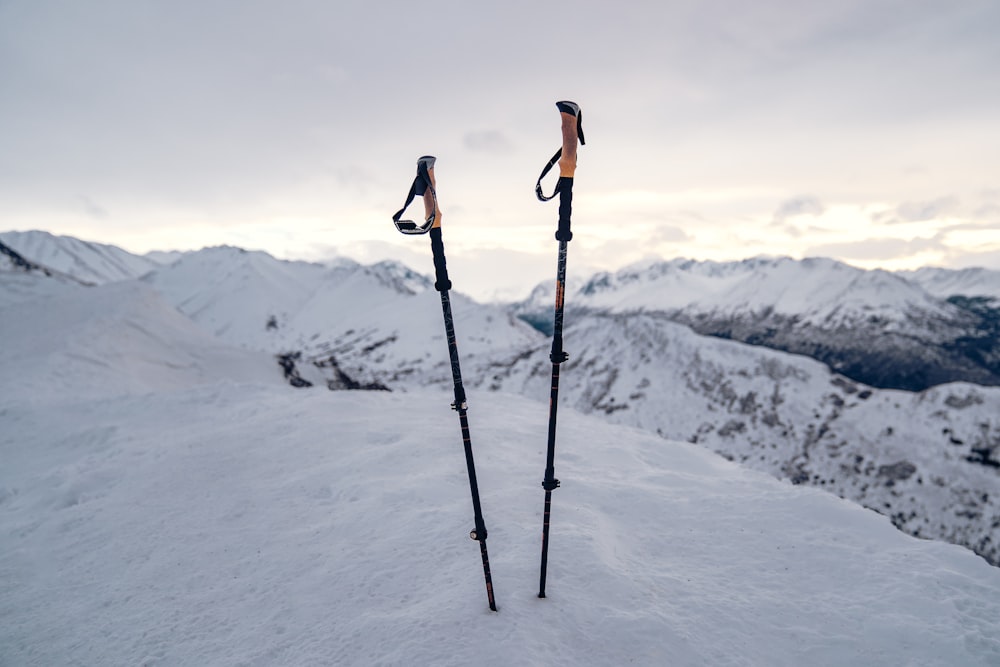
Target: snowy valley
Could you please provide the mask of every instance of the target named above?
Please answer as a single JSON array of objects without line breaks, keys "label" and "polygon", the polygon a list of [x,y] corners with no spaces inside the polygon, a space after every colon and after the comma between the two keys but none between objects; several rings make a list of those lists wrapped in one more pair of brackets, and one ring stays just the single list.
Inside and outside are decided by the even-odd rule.
[{"label": "snowy valley", "polygon": [[[148,265],[97,245],[35,236],[36,259],[5,232],[0,241],[36,268],[0,256],[0,327],[6,358],[0,408],[5,420],[0,477],[0,655],[17,664],[470,664],[855,664],[998,664],[1000,571],[962,548],[901,534],[953,542],[999,563],[1000,388],[960,382],[913,392],[865,386],[808,357],[698,334],[666,312],[675,305],[581,298],[568,322],[557,466],[564,487],[555,494],[549,600],[535,599],[549,340],[517,316],[526,311],[452,295],[490,543],[500,615],[486,611],[458,435],[438,296],[427,278],[394,262],[366,266],[344,259],[331,266],[277,260],[265,253],[215,247]],[[904,303],[936,322],[956,313],[912,280],[914,298],[865,303],[893,327],[916,321],[889,306]],[[802,311],[798,322],[834,321],[836,314]],[[386,388],[392,391],[328,392],[322,386]],[[721,300],[701,312],[727,312]],[[984,286],[969,297],[993,297]],[[834,495],[879,511],[880,517]]]}]

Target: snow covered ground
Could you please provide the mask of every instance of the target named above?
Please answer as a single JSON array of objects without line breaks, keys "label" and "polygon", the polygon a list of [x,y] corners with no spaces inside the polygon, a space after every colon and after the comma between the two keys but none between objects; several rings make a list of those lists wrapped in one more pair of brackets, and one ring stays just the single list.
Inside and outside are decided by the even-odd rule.
[{"label": "snow covered ground", "polygon": [[0,333],[7,355],[0,396],[0,665],[551,665],[1000,665],[1000,572],[964,548],[907,537],[879,515],[817,490],[790,485],[724,460],[705,450],[561,409],[555,472],[564,484],[554,495],[547,600],[537,599],[546,404],[501,393],[471,392],[470,418],[499,613],[488,611],[478,550],[469,537],[472,513],[458,424],[447,390],[428,388],[405,392],[302,392],[287,386],[269,356],[226,346],[194,326],[142,284],[131,283],[87,289],[88,309],[79,305],[79,290],[1,306]]}]

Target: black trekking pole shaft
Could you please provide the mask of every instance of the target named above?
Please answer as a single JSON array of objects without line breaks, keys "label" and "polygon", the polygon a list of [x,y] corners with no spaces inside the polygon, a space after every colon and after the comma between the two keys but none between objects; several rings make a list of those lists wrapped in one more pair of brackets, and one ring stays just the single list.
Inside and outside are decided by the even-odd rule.
[{"label": "black trekking pole shaft", "polygon": [[483,518],[467,413],[466,400],[461,374],[449,296],[447,291],[441,291],[441,299],[453,375],[455,402],[453,406],[458,411],[474,513],[475,528],[469,535],[479,542],[490,610],[496,611],[486,540],[487,532]]},{"label": "black trekking pole shaft", "polygon": [[436,201],[433,167],[428,170],[431,186],[424,194],[425,207],[428,216],[434,215],[434,225],[430,231],[432,252],[435,269],[435,288],[440,294],[448,348],[453,380],[455,401],[451,406],[458,412],[474,512],[474,528],[469,537],[479,542],[489,607],[493,611],[497,610],[495,601],[486,542],[487,532],[483,518],[468,421],[466,398],[461,372],[458,349],[449,294],[451,283],[448,276],[440,225],[442,217]]},{"label": "black trekking pole shaft", "polygon": [[542,547],[538,598],[546,598],[545,591],[547,572],[552,491],[560,486],[560,482],[555,478],[554,465],[560,369],[560,365],[569,358],[563,349],[563,336],[565,285],[568,243],[572,238],[570,227],[572,207],[572,190],[576,164],[577,141],[579,134],[579,109],[575,104],[577,114],[568,113],[560,103],[563,141],[559,163],[560,173],[557,189],[560,198],[558,227],[555,237],[559,243],[558,254],[553,337],[550,358],[552,365],[546,464],[542,486],[545,491],[543,517]]},{"label": "black trekking pole shaft", "polygon": [[549,533],[552,489],[559,487],[559,481],[554,476],[554,462],[560,370],[560,364],[567,358],[562,350],[562,337],[564,294],[567,250],[567,241],[560,241],[558,257],[555,320],[552,350],[550,354],[552,365],[546,465],[543,483],[545,489],[542,544],[539,589],[538,597],[544,598],[547,572]]}]

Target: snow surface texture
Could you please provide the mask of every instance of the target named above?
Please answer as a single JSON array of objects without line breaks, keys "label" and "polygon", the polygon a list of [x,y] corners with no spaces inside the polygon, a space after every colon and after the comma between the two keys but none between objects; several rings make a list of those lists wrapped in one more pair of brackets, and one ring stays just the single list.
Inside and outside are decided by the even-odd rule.
[{"label": "snow surface texture", "polygon": [[160,390],[218,381],[221,377],[245,381],[280,380],[280,372],[269,355],[261,352],[242,350],[220,342],[171,307],[152,289],[141,283],[130,281],[93,288],[68,287],[61,293],[4,306],[0,326],[4,348],[4,370],[8,386],[19,395],[42,395],[55,389],[64,395],[88,396]]},{"label": "snow surface texture", "polygon": [[[35,369],[30,388],[9,381],[0,386],[0,658],[4,665],[304,665],[308,664],[459,665],[637,664],[642,665],[1000,665],[1000,572],[962,548],[904,536],[884,518],[826,493],[782,482],[723,460],[703,449],[561,410],[557,472],[564,485],[554,495],[547,600],[536,598],[546,404],[500,393],[472,392],[470,416],[499,613],[488,612],[477,547],[467,536],[473,519],[458,425],[448,392],[430,389],[407,393],[298,391],[282,383],[271,360],[233,348],[223,355],[218,342],[183,326],[151,291],[130,283],[77,291],[64,301],[2,307],[0,335],[20,360],[19,374]],[[78,340],[104,341],[81,360]]]}]

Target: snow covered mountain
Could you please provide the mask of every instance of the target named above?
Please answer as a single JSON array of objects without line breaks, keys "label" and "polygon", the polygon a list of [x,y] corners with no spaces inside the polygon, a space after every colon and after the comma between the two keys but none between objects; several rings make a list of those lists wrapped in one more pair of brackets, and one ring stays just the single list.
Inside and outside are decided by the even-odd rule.
[{"label": "snow covered mountain", "polygon": [[275,347],[275,333],[308,300],[326,269],[320,264],[280,261],[261,251],[249,251],[233,247],[213,247],[189,253],[170,265],[161,267],[141,279],[160,293],[168,302],[214,335],[237,345],[259,349]]},{"label": "snow covered mountain", "polygon": [[300,391],[287,387],[269,358],[213,339],[172,308],[148,285],[128,281],[90,288],[62,284],[48,299],[0,306],[0,336],[19,366],[0,386],[0,573],[0,662],[29,666],[80,664],[432,664],[843,665],[847,664],[994,665],[1000,661],[1000,572],[959,547],[904,536],[882,517],[822,492],[788,484],[723,460],[704,449],[564,410],[560,412],[559,490],[554,499],[546,600],[536,598],[545,404],[499,392],[472,391],[470,416],[499,613],[487,611],[478,549],[467,537],[472,518],[459,429],[446,391],[423,389],[401,393]]},{"label": "snow covered mountain", "polygon": [[957,296],[988,298],[991,302],[1000,302],[1000,271],[982,268],[952,269],[926,267],[915,270],[897,272],[897,274],[921,286],[929,293],[939,298],[947,298]]},{"label": "snow covered mountain", "polygon": [[0,232],[0,241],[36,263],[90,284],[100,284],[136,278],[160,266],[157,262],[145,257],[135,255],[115,246],[85,241],[66,236],[56,236],[44,231],[20,231]]},{"label": "snow covered mountain", "polygon": [[51,269],[25,257],[14,249],[0,241],[0,306],[25,301],[42,298],[62,290],[64,286],[83,287],[83,283],[73,277]]},{"label": "snow covered mountain", "polygon": [[[574,355],[563,371],[564,400],[581,412],[605,415],[608,419],[659,433],[666,438],[696,442],[730,458],[790,481],[818,486],[886,514],[905,532],[966,545],[995,564],[1000,563],[1000,546],[995,537],[1000,520],[1000,498],[993,492],[1000,479],[1000,389],[953,383],[920,394],[878,389],[857,383],[808,358],[701,336],[657,313],[602,314],[592,311],[568,326],[565,347]],[[340,368],[371,385],[399,389],[450,385],[450,375],[433,291],[427,291],[425,300],[394,298],[377,306],[362,336],[340,336],[333,347],[313,346],[335,356]],[[462,346],[466,385],[491,390],[521,393],[543,401],[548,394],[548,339],[526,341],[507,338]],[[382,350],[413,322],[422,322],[427,335],[415,336],[409,356]],[[495,323],[475,319],[475,310],[463,307],[467,319],[457,324],[458,333],[491,330]],[[361,321],[363,313],[351,313],[349,321]]]},{"label": "snow covered mountain", "polygon": [[[994,563],[1000,563],[1000,545],[994,539],[1000,516],[1000,497],[991,492],[1000,480],[1000,389],[951,384],[922,394],[877,389],[855,383],[811,359],[701,336],[654,313],[603,315],[593,311],[568,328],[565,341],[574,358],[564,367],[564,398],[578,410],[649,430],[668,438],[696,442],[744,464],[796,482],[818,486],[886,514],[905,532],[966,545]],[[255,313],[247,329],[226,325],[216,331],[232,342],[246,343],[235,332],[253,330],[258,350],[273,344],[296,355],[289,362],[298,378],[314,384],[379,387],[409,390],[431,386],[446,388],[451,382],[437,292],[402,266],[389,263],[368,267],[346,261],[324,273],[309,299],[298,304],[269,335],[264,330],[265,309]],[[476,304],[455,294],[456,325],[466,386],[519,393],[544,401],[548,391],[548,342],[493,306]],[[235,306],[238,313],[289,299],[261,296],[280,293],[259,285],[250,290],[257,306],[244,302],[220,280],[210,280],[218,288],[197,292],[217,305],[191,313],[196,320]],[[149,277],[153,283],[167,282],[180,264]],[[248,260],[250,256],[228,249],[233,259]],[[255,260],[277,262],[265,256]]]},{"label": "snow covered mountain", "polygon": [[[386,385],[412,375],[425,383],[450,381],[440,302],[431,280],[394,261],[365,266],[344,258],[329,266],[277,260],[265,253],[231,248],[211,248],[195,252],[142,278],[182,312],[227,343],[281,355],[287,371],[308,384],[375,383]],[[543,336],[499,306],[478,304],[459,293],[452,293],[456,330],[463,358],[474,359],[512,348],[533,344]]]},{"label": "snow covered mountain", "polygon": [[[1000,564],[1000,497],[996,493],[1000,479],[1000,389],[956,382],[919,393],[871,388],[852,381],[807,358],[698,335],[658,314],[592,315],[566,329],[564,347],[571,356],[560,373],[562,402],[581,412],[601,415],[610,421],[635,426],[670,439],[698,443],[730,459],[799,484],[815,485],[889,516],[898,527],[911,534],[966,545],[995,564]],[[475,386],[527,395],[542,402],[547,396],[551,366],[544,343],[529,353],[519,353],[474,370]],[[571,450],[576,444],[563,440],[559,447]]]},{"label": "snow covered mountain", "polygon": [[[943,273],[926,273],[920,282],[880,270],[866,271],[829,259],[756,258],[740,262],[658,261],[631,266],[614,273],[597,273],[566,297],[570,320],[590,312],[625,314],[643,312],[660,313],[701,333],[813,357],[852,379],[877,387],[919,390],[947,382],[963,381],[1000,386],[1000,311],[962,297],[946,299],[937,294],[960,287],[976,291],[969,298],[993,284],[989,272],[945,279]],[[542,289],[512,310],[531,323],[542,321],[551,308]],[[936,284],[934,294],[922,287],[923,282]]]},{"label": "snow covered mountain", "polygon": [[[1000,506],[994,490],[1000,478],[999,389],[952,383],[920,394],[872,388],[853,381],[808,358],[698,335],[672,321],[674,315],[649,309],[598,304],[570,313],[565,341],[572,360],[563,367],[563,401],[583,412],[657,433],[666,438],[694,442],[747,465],[799,484],[815,485],[886,514],[907,533],[962,543],[996,564],[1000,557],[995,535],[1000,522]],[[264,253],[212,247],[186,256],[143,277],[142,282],[222,344],[257,353],[295,386],[319,385],[334,388],[383,388],[413,392],[451,387],[439,298],[429,279],[393,261],[367,267],[345,259],[332,266],[280,261]],[[514,392],[544,401],[548,391],[548,339],[500,306],[476,303],[455,292],[452,296],[466,386],[496,392]],[[831,301],[851,302],[865,285],[883,301],[878,316],[900,328],[915,324],[890,306],[921,308],[930,317],[951,317],[955,308],[886,273],[861,279],[858,291],[844,294],[831,289]],[[802,304],[825,284],[817,275],[814,283],[761,298],[778,283],[763,278],[757,288],[741,292],[752,303]],[[592,289],[596,301],[616,291],[647,299],[649,270],[671,276],[671,269],[649,265],[618,290]],[[745,277],[734,265],[720,270],[730,283],[722,291],[735,311]],[[810,310],[815,323],[847,317],[839,326],[849,327],[850,309],[828,305],[825,314]],[[719,292],[719,276],[706,275],[701,293]],[[831,271],[853,274],[841,265],[818,263]],[[689,271],[673,278],[690,282]]]}]

